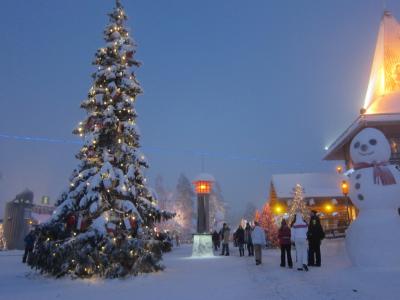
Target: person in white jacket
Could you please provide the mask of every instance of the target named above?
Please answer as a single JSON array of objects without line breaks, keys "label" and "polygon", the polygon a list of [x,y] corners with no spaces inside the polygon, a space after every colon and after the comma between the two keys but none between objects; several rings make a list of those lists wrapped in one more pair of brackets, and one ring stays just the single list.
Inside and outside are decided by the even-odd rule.
[{"label": "person in white jacket", "polygon": [[258,265],[262,263],[262,246],[266,244],[266,242],[265,231],[260,227],[258,222],[254,222],[255,226],[251,234],[252,240],[254,247],[256,265]]},{"label": "person in white jacket", "polygon": [[291,234],[291,240],[295,243],[297,262],[298,267],[297,270],[302,271],[308,271],[307,262],[308,262],[307,245],[307,235],[308,227],[301,214],[302,213],[296,213],[295,217],[292,223]]}]

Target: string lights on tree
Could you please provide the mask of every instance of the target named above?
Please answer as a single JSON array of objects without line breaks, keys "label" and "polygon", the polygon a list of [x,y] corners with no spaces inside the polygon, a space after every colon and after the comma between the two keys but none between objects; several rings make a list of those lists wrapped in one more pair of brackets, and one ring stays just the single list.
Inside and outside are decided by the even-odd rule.
[{"label": "string lights on tree", "polygon": [[268,243],[270,247],[274,247],[274,248],[279,246],[278,231],[278,227],[276,219],[273,213],[270,205],[268,201],[264,205],[261,212],[258,217],[259,219],[260,226],[264,229],[268,238]]},{"label": "string lights on tree", "polygon": [[78,277],[90,277],[94,275],[111,278],[160,270],[161,249],[160,243],[155,240],[155,223],[172,218],[173,214],[161,210],[155,205],[156,201],[147,187],[143,169],[149,168],[145,158],[139,151],[139,135],[136,125],[135,99],[142,91],[133,71],[132,67],[139,67],[140,63],[134,59],[135,45],[125,26],[127,18],[120,1],[117,0],[115,9],[109,14],[110,22],[104,30],[105,45],[96,52],[93,64],[98,67],[93,75],[94,82],[81,106],[87,113],[86,119],[78,124],[73,133],[83,138],[83,145],[76,156],[81,161],[71,175],[69,187],[59,198],[56,211],[51,220],[36,229],[36,241],[33,253],[28,261],[31,267],[57,277],[67,275]]},{"label": "string lights on tree", "polygon": [[304,199],[303,192],[304,194],[303,188],[300,184],[296,184],[296,185],[293,190],[294,196],[293,200],[290,205],[288,209],[289,219],[289,224],[291,224],[295,216],[298,212],[302,214],[304,220],[308,221],[310,214],[309,208],[307,206]]}]

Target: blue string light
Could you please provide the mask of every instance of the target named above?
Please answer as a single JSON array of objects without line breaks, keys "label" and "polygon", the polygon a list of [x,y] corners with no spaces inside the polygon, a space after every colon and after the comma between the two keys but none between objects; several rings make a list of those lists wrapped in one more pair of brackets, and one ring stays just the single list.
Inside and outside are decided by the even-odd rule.
[{"label": "blue string light", "polygon": [[[251,162],[258,163],[265,165],[281,165],[285,164],[290,165],[294,165],[298,166],[302,164],[285,160],[286,161],[271,160],[263,159],[258,157],[252,156],[246,156],[246,157],[234,154],[227,154],[220,152],[201,151],[199,150],[185,149],[179,150],[161,147],[150,147],[148,146],[143,148],[145,152],[161,153],[178,154],[185,154],[200,157],[206,157],[225,160],[230,160]],[[21,141],[36,142],[42,142],[60,144],[64,144],[79,145],[83,143],[82,141],[69,139],[62,139],[42,137],[24,136],[5,134],[0,133],[0,138],[5,139],[9,139]]]}]

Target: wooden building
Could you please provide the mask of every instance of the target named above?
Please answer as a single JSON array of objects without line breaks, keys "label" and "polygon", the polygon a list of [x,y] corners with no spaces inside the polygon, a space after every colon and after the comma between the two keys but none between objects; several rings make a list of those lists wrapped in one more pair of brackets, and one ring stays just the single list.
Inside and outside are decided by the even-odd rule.
[{"label": "wooden building", "polygon": [[287,212],[294,195],[293,190],[297,183],[303,187],[304,193],[304,200],[310,210],[314,210],[318,212],[320,216],[322,225],[327,232],[340,232],[344,231],[348,223],[356,217],[356,211],[349,198],[344,196],[341,189],[341,183],[346,178],[342,175],[334,173],[302,173],[298,174],[285,174],[273,175],[271,181],[270,186],[269,201],[273,210],[276,215],[285,216]]},{"label": "wooden building", "polygon": [[5,209],[4,222],[3,226],[4,230],[4,235],[6,242],[7,249],[21,249],[21,250],[25,248],[24,238],[30,231],[32,222],[31,217],[31,212],[33,205],[33,194],[31,191],[27,190],[20,194],[15,197],[15,199],[7,203]]},{"label": "wooden building", "polygon": [[359,115],[355,121],[328,147],[324,160],[344,160],[348,170],[352,168],[352,164],[349,153],[349,146],[352,139],[359,131],[366,127],[372,127],[381,130],[390,141],[392,148],[391,163],[400,164],[400,38],[400,25],[390,12],[385,11],[381,21],[372,64],[370,78],[364,102]]}]

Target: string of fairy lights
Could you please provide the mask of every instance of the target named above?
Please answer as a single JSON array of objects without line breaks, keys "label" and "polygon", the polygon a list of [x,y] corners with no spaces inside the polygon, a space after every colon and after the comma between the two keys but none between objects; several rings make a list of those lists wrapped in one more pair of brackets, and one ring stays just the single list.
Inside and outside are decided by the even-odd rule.
[{"label": "string of fairy lights", "polygon": [[[145,153],[157,153],[173,155],[186,155],[204,158],[209,158],[234,161],[251,162],[262,165],[275,166],[290,165],[298,168],[313,165],[313,163],[307,162],[294,162],[291,160],[272,160],[250,155],[242,155],[212,151],[187,149],[175,149],[166,147],[150,146],[141,147]],[[71,139],[53,138],[46,137],[28,136],[16,135],[0,133],[0,139],[30,142],[37,142],[59,144],[81,145],[83,141]]]}]

